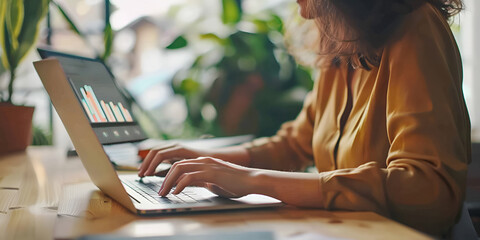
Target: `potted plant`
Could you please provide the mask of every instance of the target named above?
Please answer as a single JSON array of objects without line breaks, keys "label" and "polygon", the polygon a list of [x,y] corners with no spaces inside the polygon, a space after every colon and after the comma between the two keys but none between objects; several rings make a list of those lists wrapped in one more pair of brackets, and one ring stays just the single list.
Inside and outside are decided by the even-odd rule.
[{"label": "potted plant", "polygon": [[40,21],[42,20],[48,10],[48,5],[50,0],[2,0],[0,3],[0,28],[1,62],[6,73],[8,73],[6,88],[8,89],[0,91],[0,155],[12,152],[24,150],[29,144],[31,140],[33,107],[15,105],[12,101],[12,97],[14,93],[14,85],[16,78],[16,70],[24,58],[34,45],[36,41]]}]

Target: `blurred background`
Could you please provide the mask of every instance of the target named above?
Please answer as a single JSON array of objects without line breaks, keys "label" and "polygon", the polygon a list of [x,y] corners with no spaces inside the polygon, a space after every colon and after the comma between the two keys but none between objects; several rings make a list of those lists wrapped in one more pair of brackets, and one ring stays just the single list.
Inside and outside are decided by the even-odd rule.
[{"label": "blurred background", "polygon": [[[279,0],[194,0],[136,0],[56,0],[51,2],[47,17],[42,23],[37,45],[84,56],[102,59],[109,66],[132,105],[134,113],[149,137],[166,139],[179,138],[197,138],[205,136],[227,136],[243,134],[266,136],[274,134],[281,124],[296,117],[301,108],[303,99],[312,86],[315,72],[307,67],[299,65],[288,52],[283,36],[288,26],[298,20],[295,1]],[[53,144],[66,149],[70,147],[69,139],[45,92],[31,63],[41,58],[32,50],[18,69],[13,99],[15,103],[35,106],[34,125],[34,145],[46,145]],[[465,0],[466,10],[453,21],[452,27],[462,52],[464,67],[464,90],[471,117],[475,139],[480,122],[480,93],[480,85],[474,76],[480,76],[480,60],[474,56],[480,56],[480,2],[473,0]],[[7,74],[0,69],[0,90],[6,89]]]}]

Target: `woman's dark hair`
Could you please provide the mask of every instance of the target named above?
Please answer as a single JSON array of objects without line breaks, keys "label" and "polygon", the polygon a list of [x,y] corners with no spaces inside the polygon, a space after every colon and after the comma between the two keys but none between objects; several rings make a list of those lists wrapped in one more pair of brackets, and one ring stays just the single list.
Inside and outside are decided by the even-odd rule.
[{"label": "woman's dark hair", "polygon": [[381,50],[403,18],[406,15],[424,4],[429,3],[440,11],[446,20],[461,11],[463,7],[462,0],[308,0],[307,5],[309,13],[313,16],[320,34],[316,48],[318,49],[320,62],[348,62],[354,67],[362,67],[369,70],[371,66],[379,66]]}]

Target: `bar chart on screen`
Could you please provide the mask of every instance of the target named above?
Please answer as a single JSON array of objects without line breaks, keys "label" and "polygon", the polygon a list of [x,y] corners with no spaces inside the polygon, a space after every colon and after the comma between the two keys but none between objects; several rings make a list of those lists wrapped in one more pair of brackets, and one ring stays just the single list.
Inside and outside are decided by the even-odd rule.
[{"label": "bar chart on screen", "polygon": [[83,87],[80,87],[80,92],[82,96],[81,102],[85,111],[89,118],[92,123],[98,123],[121,122],[133,122],[133,119],[129,111],[125,108],[121,102],[115,102],[107,100],[98,100],[92,87],[88,85],[84,85]]}]

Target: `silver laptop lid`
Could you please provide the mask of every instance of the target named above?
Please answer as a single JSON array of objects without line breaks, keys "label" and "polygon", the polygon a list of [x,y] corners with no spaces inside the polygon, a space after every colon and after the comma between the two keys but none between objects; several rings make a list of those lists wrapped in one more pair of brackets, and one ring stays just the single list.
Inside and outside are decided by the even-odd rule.
[{"label": "silver laptop lid", "polygon": [[35,69],[40,77],[43,84],[70,137],[77,152],[92,181],[102,191],[116,200],[132,212],[136,212],[135,208],[117,175],[102,145],[92,127],[83,107],[78,100],[58,59],[52,58],[34,62]]}]

